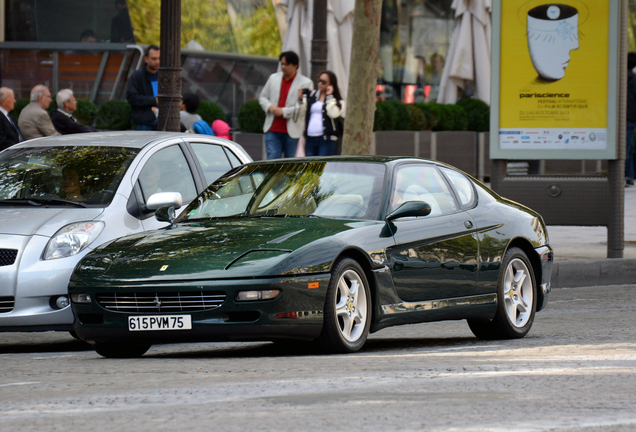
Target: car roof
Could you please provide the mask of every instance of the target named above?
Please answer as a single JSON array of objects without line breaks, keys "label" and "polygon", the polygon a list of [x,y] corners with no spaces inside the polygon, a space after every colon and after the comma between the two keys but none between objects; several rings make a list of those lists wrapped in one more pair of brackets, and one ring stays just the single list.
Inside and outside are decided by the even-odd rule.
[{"label": "car roof", "polygon": [[284,158],[251,162],[250,165],[260,164],[291,163],[322,162],[361,162],[394,165],[401,162],[420,162],[429,163],[444,166],[448,165],[437,161],[428,159],[420,158],[412,156],[383,156],[371,155],[369,156],[334,156],[312,157],[289,159]]},{"label": "car roof", "polygon": [[107,132],[99,132],[65,135],[50,137],[40,138],[23,142],[10,147],[12,148],[35,147],[68,146],[109,146],[133,148],[142,148],[149,144],[158,142],[169,139],[180,138],[188,139],[192,138],[192,134],[169,132],[143,131],[111,131]]}]

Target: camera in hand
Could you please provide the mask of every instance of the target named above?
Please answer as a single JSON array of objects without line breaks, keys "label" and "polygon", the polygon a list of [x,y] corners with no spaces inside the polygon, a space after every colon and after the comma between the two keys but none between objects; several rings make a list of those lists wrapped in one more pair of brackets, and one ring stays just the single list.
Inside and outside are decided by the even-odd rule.
[{"label": "camera in hand", "polygon": [[303,96],[309,96],[310,92],[310,90],[306,88],[303,88],[302,90]]}]

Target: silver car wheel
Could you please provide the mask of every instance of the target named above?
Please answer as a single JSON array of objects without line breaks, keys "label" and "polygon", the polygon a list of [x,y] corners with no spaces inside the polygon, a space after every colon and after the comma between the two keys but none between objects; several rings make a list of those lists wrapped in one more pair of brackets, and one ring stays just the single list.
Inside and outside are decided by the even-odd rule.
[{"label": "silver car wheel", "polygon": [[336,298],[336,315],[340,330],[344,339],[350,342],[355,342],[364,334],[367,318],[367,298],[360,275],[352,270],[346,270],[338,280]]},{"label": "silver car wheel", "polygon": [[511,324],[517,327],[524,327],[532,315],[532,309],[534,292],[531,278],[528,267],[521,259],[515,258],[508,263],[504,278],[504,303],[506,312]]}]

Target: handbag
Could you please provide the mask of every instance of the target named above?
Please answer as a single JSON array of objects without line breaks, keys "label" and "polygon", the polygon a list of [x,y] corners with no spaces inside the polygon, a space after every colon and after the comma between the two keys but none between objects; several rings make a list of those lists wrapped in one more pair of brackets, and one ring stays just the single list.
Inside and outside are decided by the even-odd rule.
[{"label": "handbag", "polygon": [[296,152],[294,157],[304,157],[306,156],[305,149],[305,139],[304,135],[302,136],[301,136],[297,144]]}]

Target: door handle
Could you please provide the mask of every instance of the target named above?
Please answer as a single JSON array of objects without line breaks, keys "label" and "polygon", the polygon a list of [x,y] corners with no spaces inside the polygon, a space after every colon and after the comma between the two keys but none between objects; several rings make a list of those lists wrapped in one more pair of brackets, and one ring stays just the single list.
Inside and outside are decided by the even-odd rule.
[{"label": "door handle", "polygon": [[473,223],[469,220],[465,221],[464,224],[465,228],[469,229],[473,227]]}]

